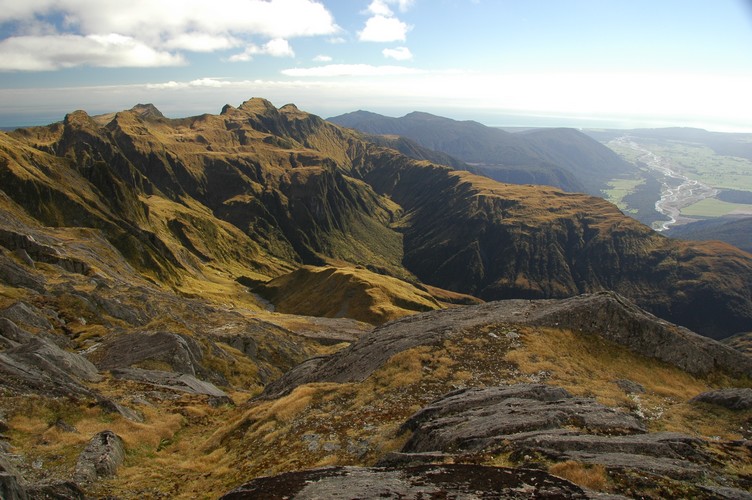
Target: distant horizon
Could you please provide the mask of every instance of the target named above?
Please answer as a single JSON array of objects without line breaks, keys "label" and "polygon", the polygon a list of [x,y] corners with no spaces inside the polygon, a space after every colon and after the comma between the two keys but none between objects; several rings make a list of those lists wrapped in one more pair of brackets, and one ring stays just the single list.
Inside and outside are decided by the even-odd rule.
[{"label": "distant horizon", "polygon": [[[400,118],[415,112],[422,112],[458,121],[474,121],[493,128],[568,128],[594,130],[602,129],[611,130],[618,130],[680,128],[697,129],[720,133],[752,134],[752,125],[748,127],[738,127],[696,122],[684,122],[652,119],[568,116],[550,114],[530,113],[479,112],[471,110],[452,109],[442,110],[429,107],[421,109],[417,108],[408,111],[391,109],[378,110],[361,106],[347,111],[316,113],[292,101],[282,103],[272,102],[278,109],[287,104],[293,104],[303,111],[326,119],[348,113],[363,111],[374,113],[391,118]],[[35,117],[25,113],[16,117],[0,112],[0,130],[5,131],[38,126],[44,126],[62,122],[66,114],[79,110],[79,108],[59,113],[44,113]],[[83,109],[87,114],[94,116],[127,110],[139,104],[152,104],[169,119],[179,119],[206,114],[219,114],[224,105],[240,106],[242,102],[226,102],[212,110],[175,110],[170,107],[166,110],[157,103],[140,101],[124,107]],[[247,100],[255,97],[267,99],[262,96],[251,96]]]}]

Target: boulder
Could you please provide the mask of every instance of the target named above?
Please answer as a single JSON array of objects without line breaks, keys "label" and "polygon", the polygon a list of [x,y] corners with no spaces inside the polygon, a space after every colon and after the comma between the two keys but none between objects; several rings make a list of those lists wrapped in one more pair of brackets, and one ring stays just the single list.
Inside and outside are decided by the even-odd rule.
[{"label": "boulder", "polygon": [[76,482],[80,484],[92,482],[102,478],[113,477],[125,458],[125,451],[122,439],[113,432],[106,430],[95,435],[89,442],[86,447],[79,456],[75,469],[74,476]]},{"label": "boulder", "polygon": [[596,498],[578,486],[566,480],[539,470],[506,468],[461,464],[449,465],[426,465],[401,468],[395,467],[375,468],[351,467],[328,467],[306,471],[285,473],[277,476],[258,478],[241,486],[221,497],[224,500],[280,499],[309,500],[317,499],[394,498],[418,500],[431,498],[494,499],[566,498],[573,499]]},{"label": "boulder", "polygon": [[747,410],[752,409],[752,388],[728,388],[704,392],[692,398],[691,402],[699,402],[711,404],[724,407],[733,410]]}]

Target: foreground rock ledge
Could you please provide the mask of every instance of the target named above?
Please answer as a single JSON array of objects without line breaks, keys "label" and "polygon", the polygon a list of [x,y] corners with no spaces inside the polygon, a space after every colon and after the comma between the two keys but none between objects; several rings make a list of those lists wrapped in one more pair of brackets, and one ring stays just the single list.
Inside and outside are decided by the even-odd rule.
[{"label": "foreground rock ledge", "polygon": [[285,473],[275,476],[258,478],[223,496],[224,500],[250,499],[269,500],[284,499],[307,500],[319,499],[386,498],[414,499],[429,498],[496,499],[564,498],[577,499],[595,498],[573,483],[539,470],[457,464],[453,465],[427,465],[403,468],[330,467],[305,471]]}]

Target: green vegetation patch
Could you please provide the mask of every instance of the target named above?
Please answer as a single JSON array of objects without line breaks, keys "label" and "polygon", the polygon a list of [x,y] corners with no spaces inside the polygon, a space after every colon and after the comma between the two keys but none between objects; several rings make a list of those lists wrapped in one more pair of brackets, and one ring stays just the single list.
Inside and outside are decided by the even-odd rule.
[{"label": "green vegetation patch", "polygon": [[717,188],[722,188],[752,191],[752,162],[748,159],[730,156],[719,155],[709,147],[697,144],[674,141],[666,141],[659,144],[651,144],[648,149],[658,155],[669,158],[682,167],[689,176]]},{"label": "green vegetation patch", "polygon": [[625,196],[632,194],[638,186],[645,184],[645,179],[641,178],[633,178],[631,179],[613,179],[607,183],[608,187],[604,192],[606,199],[619,207],[623,211],[634,212],[637,210],[629,208],[627,204],[624,201]]},{"label": "green vegetation patch", "polygon": [[713,198],[707,198],[681,210],[682,215],[693,217],[719,217],[727,215],[733,212],[739,213],[742,212],[752,214],[752,205],[730,203]]}]

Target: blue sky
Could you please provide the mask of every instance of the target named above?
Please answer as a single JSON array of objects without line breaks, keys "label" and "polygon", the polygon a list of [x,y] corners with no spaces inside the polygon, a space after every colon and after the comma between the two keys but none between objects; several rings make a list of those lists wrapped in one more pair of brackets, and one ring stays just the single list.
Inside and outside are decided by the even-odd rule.
[{"label": "blue sky", "polygon": [[266,97],[278,106],[291,102],[303,109],[326,117],[362,108],[398,117],[415,109],[460,119],[474,119],[490,125],[550,125],[628,127],[645,126],[699,126],[713,130],[752,130],[752,3],[744,0],[211,0],[0,0],[0,126],[55,122],[76,108],[95,114],[128,108],[137,103],[152,102],[169,117],[218,112],[225,103],[236,105],[253,96]]}]

